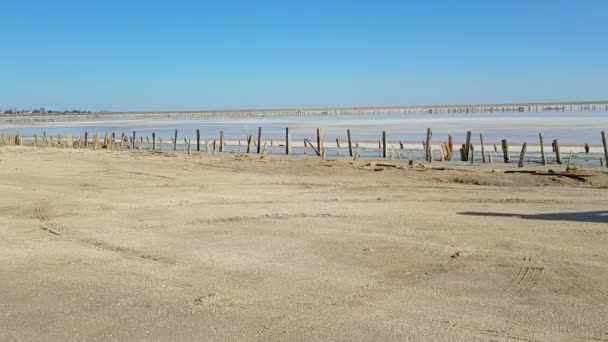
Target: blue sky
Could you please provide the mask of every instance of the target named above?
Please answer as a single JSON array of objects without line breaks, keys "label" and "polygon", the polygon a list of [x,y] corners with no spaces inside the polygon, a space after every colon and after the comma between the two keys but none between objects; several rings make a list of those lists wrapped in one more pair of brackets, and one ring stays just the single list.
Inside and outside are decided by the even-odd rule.
[{"label": "blue sky", "polygon": [[102,1],[22,1],[1,0],[2,22],[0,28],[0,107],[106,110],[179,110],[300,107],[332,107],[593,100],[608,99],[608,1],[579,0],[389,1]]}]

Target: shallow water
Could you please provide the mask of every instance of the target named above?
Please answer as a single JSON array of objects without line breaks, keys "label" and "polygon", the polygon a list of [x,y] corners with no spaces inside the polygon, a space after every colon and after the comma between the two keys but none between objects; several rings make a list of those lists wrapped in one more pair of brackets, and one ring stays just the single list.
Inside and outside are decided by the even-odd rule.
[{"label": "shallow water", "polygon": [[190,120],[180,119],[161,119],[109,120],[35,123],[23,125],[0,125],[0,134],[14,134],[18,132],[23,136],[42,135],[43,131],[52,136],[71,134],[76,137],[88,132],[90,137],[96,133],[115,132],[119,137],[123,132],[130,137],[135,130],[137,136],[151,136],[152,132],[156,132],[157,136],[169,140],[173,135],[174,129],[178,129],[178,139],[188,138],[193,139],[196,135],[196,129],[200,129],[202,139],[219,139],[219,132],[223,129],[226,139],[234,140],[238,139],[245,140],[248,135],[257,136],[258,127],[262,127],[263,140],[273,139],[279,141],[285,139],[285,128],[289,126],[293,141],[301,141],[305,138],[313,139],[316,135],[316,128],[320,128],[324,140],[328,142],[346,139],[346,130],[350,129],[354,141],[375,141],[380,139],[383,131],[387,131],[389,141],[401,141],[417,142],[425,139],[427,128],[433,128],[433,141],[446,141],[448,133],[453,135],[456,142],[463,142],[467,131],[473,131],[473,142],[479,141],[479,133],[483,132],[485,141],[490,144],[496,143],[503,139],[518,143],[525,142],[534,143],[538,142],[538,133],[543,132],[547,143],[557,138],[562,144],[582,144],[601,145],[600,131],[608,129],[608,111],[564,111],[548,111],[546,112],[489,112],[453,114],[394,114],[319,116],[281,116],[244,119],[219,118]]}]

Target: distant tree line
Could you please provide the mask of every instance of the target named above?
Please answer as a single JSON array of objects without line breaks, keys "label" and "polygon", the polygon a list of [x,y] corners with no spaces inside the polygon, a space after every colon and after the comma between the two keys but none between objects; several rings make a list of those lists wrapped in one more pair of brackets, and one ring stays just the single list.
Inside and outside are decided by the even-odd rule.
[{"label": "distant tree line", "polygon": [[58,111],[54,110],[45,110],[44,108],[31,110],[26,110],[18,109],[14,109],[0,110],[0,113],[7,114],[77,114],[84,113],[82,114],[91,113],[91,111],[75,110]]}]

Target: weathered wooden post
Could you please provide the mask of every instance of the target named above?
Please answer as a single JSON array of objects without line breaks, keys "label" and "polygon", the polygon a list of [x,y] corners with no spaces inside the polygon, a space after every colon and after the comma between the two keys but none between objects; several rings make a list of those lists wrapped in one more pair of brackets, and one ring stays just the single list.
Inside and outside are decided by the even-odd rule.
[{"label": "weathered wooden post", "polygon": [[200,129],[197,129],[196,131],[197,147],[197,152],[200,152]]},{"label": "weathered wooden post", "polygon": [[527,145],[525,142],[522,146],[522,148],[519,159],[518,167],[520,167],[520,168],[524,166],[524,160],[526,152]]},{"label": "weathered wooden post", "polygon": [[321,129],[317,128],[317,152],[319,156],[321,156],[323,152],[323,149],[321,135],[320,130]]},{"label": "weathered wooden post", "polygon": [[554,150],[555,150],[556,160],[557,164],[562,164],[560,150],[559,144],[557,140],[553,140]]},{"label": "weathered wooden post", "polygon": [[482,162],[483,163],[485,164],[486,162],[485,149],[484,144],[483,135],[484,134],[480,133],[480,142],[481,146]]},{"label": "weathered wooden post", "polygon": [[608,149],[606,135],[605,131],[602,131],[601,133],[603,146],[604,150],[604,160],[606,161],[606,165],[608,168]]},{"label": "weathered wooden post", "polygon": [[353,157],[353,151],[351,138],[351,134],[350,129],[347,129],[348,144],[349,152],[350,156]]},{"label": "weathered wooden post", "polygon": [[509,148],[508,143],[506,139],[504,139],[501,141],[501,145],[503,152],[503,158],[505,163],[509,163],[510,158],[509,157]]},{"label": "weathered wooden post", "polygon": [[448,160],[452,160],[454,148],[453,136],[450,133],[448,136]]},{"label": "weathered wooden post", "polygon": [[469,161],[470,159],[470,164],[473,165],[474,163],[474,146],[472,143],[469,148],[470,154]]},{"label": "weathered wooden post", "polygon": [[291,137],[288,126],[286,129],[286,140],[285,149],[286,155],[289,155],[291,152]]},{"label": "weathered wooden post", "polygon": [[176,151],[177,137],[177,130],[176,128],[174,132],[173,147],[173,151]]},{"label": "weathered wooden post", "polygon": [[427,162],[431,163],[432,161],[432,150],[431,146],[432,136],[432,132],[431,128],[427,128],[427,132],[425,144],[425,158]]},{"label": "weathered wooden post", "polygon": [[[470,154],[471,138],[471,131],[467,131],[466,141],[465,146],[465,154],[466,158],[468,158]],[[467,161],[466,159],[465,161]]]},{"label": "weathered wooden post", "polygon": [[219,152],[223,152],[224,150],[224,133],[222,129],[220,132],[220,139],[219,148]]},{"label": "weathered wooden post", "polygon": [[382,136],[382,152],[383,158],[387,158],[387,136],[385,131],[383,131]]},{"label": "weathered wooden post", "polygon": [[541,155],[542,165],[546,165],[546,158],[544,150],[544,141],[542,133],[539,133],[539,139],[540,143]]},{"label": "weathered wooden post", "polygon": [[253,140],[253,136],[251,135],[248,136],[247,152],[248,154],[251,153],[251,149]]},{"label": "weathered wooden post", "polygon": [[133,131],[132,140],[132,147],[133,151],[135,149],[136,133],[137,132]]},{"label": "weathered wooden post", "polygon": [[260,126],[258,129],[258,136],[257,149],[257,153],[260,154],[261,152],[261,141],[262,129]]},{"label": "weathered wooden post", "polygon": [[34,134],[34,140],[35,138],[34,147],[36,147],[38,146],[38,139],[37,134]]},{"label": "weathered wooden post", "polygon": [[[87,148],[88,148],[88,132],[85,132],[84,137],[84,147]],[[44,135],[44,132],[43,133]],[[124,136],[124,133],[123,134]]]},{"label": "weathered wooden post", "polygon": [[155,132],[152,132],[152,150],[155,151],[156,149],[156,137]]}]

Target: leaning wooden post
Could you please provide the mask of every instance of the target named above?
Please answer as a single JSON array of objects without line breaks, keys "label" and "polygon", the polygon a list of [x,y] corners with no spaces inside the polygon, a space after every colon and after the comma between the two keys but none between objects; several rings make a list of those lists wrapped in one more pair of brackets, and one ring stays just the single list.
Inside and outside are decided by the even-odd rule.
[{"label": "leaning wooden post", "polygon": [[520,167],[520,168],[524,166],[524,160],[526,152],[527,145],[525,142],[522,146],[522,148],[519,159],[518,167]]},{"label": "leaning wooden post", "polygon": [[197,152],[200,152],[200,129],[197,129],[196,131],[197,147]]},{"label": "leaning wooden post", "polygon": [[[465,148],[465,154],[466,158],[468,158],[470,154],[471,138],[471,133],[469,130],[467,133]],[[469,159],[465,160],[466,161]]]},{"label": "leaning wooden post", "polygon": [[285,151],[286,155],[289,155],[291,151],[291,136],[289,130],[289,128],[286,128],[286,136]]},{"label": "leaning wooden post", "polygon": [[247,152],[248,154],[251,153],[251,150],[253,139],[252,135],[249,135],[248,137]]},{"label": "leaning wooden post", "polygon": [[432,132],[431,128],[427,128],[427,132],[425,144],[425,158],[427,162],[432,162],[432,153],[431,144],[432,136]]},{"label": "leaning wooden post", "polygon": [[486,162],[485,149],[484,144],[483,135],[484,134],[480,133],[480,142],[481,146],[482,162],[483,163],[485,164]]},{"label": "leaning wooden post", "polygon": [[156,137],[155,132],[152,132],[152,150],[155,151],[156,149]]},{"label": "leaning wooden post", "polygon": [[605,131],[602,131],[601,133],[603,146],[604,150],[604,158],[607,162],[606,165],[608,168],[608,149],[606,135]]},{"label": "leaning wooden post", "polygon": [[176,128],[174,132],[173,147],[173,151],[176,151],[177,137],[177,130]]},{"label": "leaning wooden post", "polygon": [[258,136],[257,149],[257,153],[260,154],[261,152],[261,139],[262,129],[260,126],[258,129]]},{"label": "leaning wooden post", "polygon": [[546,165],[546,158],[544,150],[544,141],[542,133],[539,133],[539,139],[540,143],[541,155],[542,165]]},{"label": "leaning wooden post", "polygon": [[347,129],[348,144],[349,152],[350,156],[353,157],[353,151],[352,147],[351,134],[350,129]]},{"label": "leaning wooden post", "polygon": [[222,129],[220,132],[220,139],[219,152],[223,152],[224,150],[224,133]]},{"label": "leaning wooden post", "polygon": [[321,156],[323,151],[321,135],[320,130],[321,129],[317,128],[317,149],[319,156]]},{"label": "leaning wooden post", "polygon": [[387,136],[385,131],[383,131],[382,136],[382,152],[383,158],[387,158]]},{"label": "leaning wooden post", "polygon": [[559,144],[557,140],[553,140],[553,143],[556,156],[556,160],[557,164],[562,164],[560,150]]},{"label": "leaning wooden post", "polygon": [[506,139],[504,139],[501,141],[501,145],[503,152],[504,163],[509,163],[509,148],[508,143]]}]

